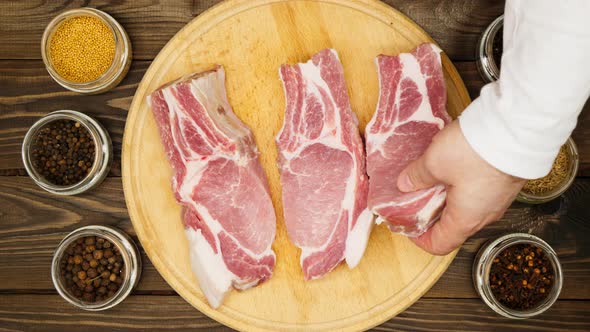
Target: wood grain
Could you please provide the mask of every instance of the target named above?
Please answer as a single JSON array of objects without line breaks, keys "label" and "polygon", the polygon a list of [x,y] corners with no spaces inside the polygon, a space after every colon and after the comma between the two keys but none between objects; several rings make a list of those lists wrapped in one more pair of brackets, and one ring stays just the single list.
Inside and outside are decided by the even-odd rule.
[{"label": "wood grain", "polygon": [[[67,331],[71,332],[104,331],[193,331],[197,330],[217,332],[228,332],[233,330],[213,321],[197,311],[179,297],[161,296],[131,296],[115,308],[101,312],[85,312],[69,305],[57,295],[0,295],[0,331]],[[525,320],[510,320],[496,314],[481,301],[468,299],[421,299],[400,315],[369,331],[425,331],[507,331],[513,330],[524,331],[587,331],[590,327],[590,302],[570,301],[559,301],[545,313],[538,317]]]},{"label": "wood grain", "polygon": [[24,136],[31,125],[41,117],[53,111],[64,109],[70,109],[80,111],[97,119],[107,130],[112,138],[115,156],[111,171],[111,176],[120,176],[120,165],[121,145],[127,112],[138,83],[151,62],[133,62],[128,74],[118,87],[104,94],[85,96],[66,90],[53,81],[46,71],[42,61],[36,60],[17,61],[13,60],[0,60],[0,107],[0,169],[23,169],[20,150]]},{"label": "wood grain", "polygon": [[[0,59],[40,59],[40,41],[43,31],[50,20],[63,10],[85,6],[97,8],[110,14],[121,23],[126,30],[133,44],[133,57],[137,60],[152,60],[169,39],[188,22],[206,9],[220,2],[220,0],[178,0],[174,1],[152,0],[126,1],[85,1],[81,0],[67,1],[63,0],[48,2],[37,0],[33,1],[4,1],[0,6],[2,10],[2,20],[0,20],[0,45],[11,45],[0,49]],[[474,60],[475,49],[477,40],[487,25],[503,12],[503,1],[487,0],[416,0],[412,1],[398,0],[386,0],[384,2],[398,9],[421,25],[449,54],[452,60]]]},{"label": "wood grain", "polygon": [[559,301],[550,309],[539,317],[525,320],[511,320],[501,317],[494,313],[479,300],[435,299],[423,299],[398,316],[372,330],[375,331],[493,331],[587,331],[590,327],[590,318],[588,314],[590,307],[590,302],[568,301]]},{"label": "wood grain", "polygon": [[[51,280],[50,269],[53,252],[63,237],[69,232],[83,226],[97,224],[117,227],[134,237],[136,236],[129,220],[123,197],[123,192],[120,178],[108,179],[92,192],[71,197],[67,199],[44,192],[27,177],[0,177],[0,250],[0,291],[19,290],[48,290],[53,288]],[[144,269],[137,290],[144,291],[173,293],[172,289],[167,285],[150,263],[141,248]],[[29,270],[28,276],[23,278],[18,271]]]},{"label": "wood grain", "polygon": [[[117,178],[109,178],[97,189],[85,194],[65,199],[45,192],[39,188],[27,177],[0,177],[0,293],[13,291],[54,292],[50,277],[50,267],[53,251],[61,239],[70,231],[89,224],[104,224],[121,228],[137,240],[125,207],[121,181]],[[558,251],[566,278],[561,299],[590,300],[590,270],[587,265],[590,260],[590,212],[587,208],[587,203],[590,199],[590,179],[578,179],[565,196],[552,202],[537,206],[514,204],[500,222],[490,225],[466,242],[447,271],[429,292],[425,294],[425,298],[477,298],[471,283],[471,266],[476,252],[486,240],[510,232],[520,231],[532,233],[545,239]],[[143,253],[144,271],[135,293],[148,294],[172,294],[173,290],[162,278]]]},{"label": "wood grain", "polygon": [[[134,61],[128,75],[118,87],[104,94],[92,96],[85,96],[66,91],[54,82],[47,73],[41,60],[0,60],[0,121],[0,176],[13,175],[25,175],[20,154],[21,144],[26,132],[35,120],[49,112],[61,109],[72,109],[81,111],[98,119],[108,130],[114,143],[115,157],[109,176],[121,176],[120,159],[122,137],[127,113],[137,86],[151,62],[147,61]],[[573,135],[580,151],[580,176],[590,176],[590,102],[588,102],[580,116],[578,125]],[[481,88],[484,84],[480,77],[474,62],[453,62],[473,99],[477,97]]]},{"label": "wood grain", "polygon": [[[344,65],[344,76],[355,79],[346,81],[352,107],[358,119],[361,132],[373,114],[378,95],[377,76],[373,66],[375,54],[396,54],[410,51],[420,44],[433,41],[423,30],[403,14],[375,0],[325,0],[317,1],[236,0],[225,2],[197,18],[182,29],[156,57],[140,83],[129,111],[123,144],[122,163],[123,185],[130,216],[135,230],[149,258],[168,283],[191,304],[214,319],[235,328],[256,331],[301,331],[360,330],[384,321],[402,311],[426,292],[446,270],[456,252],[443,257],[430,255],[416,247],[405,237],[393,234],[384,227],[375,227],[361,263],[352,272],[340,265],[325,278],[305,283],[299,264],[299,250],[288,240],[282,213],[281,186],[276,165],[277,155],[275,137],[283,122],[284,99],[282,86],[277,77],[277,69],[281,64],[305,61],[319,50],[330,47],[336,49]],[[158,130],[146,100],[148,95],[162,85],[185,75],[209,69],[216,64],[222,64],[227,74],[225,85],[229,100],[236,115],[252,130],[260,155],[260,161],[268,179],[270,194],[277,218],[276,236],[273,247],[278,259],[271,279],[247,292],[230,292],[221,307],[212,310],[190,269],[189,247],[180,218],[181,210],[170,187],[171,169],[162,147]],[[470,102],[466,88],[448,57],[442,54],[442,63],[447,89],[447,112],[455,118]],[[340,301],[336,311],[332,301]],[[245,87],[244,82],[257,82]]]},{"label": "wood grain", "polygon": [[[141,281],[134,294],[118,307],[101,313],[90,313],[73,308],[56,295],[49,278],[51,255],[59,240],[68,232],[80,226],[93,223],[115,225],[134,235],[123,200],[120,179],[112,178],[91,193],[67,198],[53,196],[39,189],[25,175],[20,159],[20,143],[28,127],[39,117],[53,110],[70,108],[86,112],[105,124],[113,138],[117,156],[110,175],[120,177],[120,147],[125,120],[132,96],[150,61],[159,51],[174,34],[197,14],[220,0],[157,0],[117,1],[69,0],[49,1],[0,1],[0,70],[0,331],[102,331],[109,330],[150,331],[179,330],[232,331],[197,311],[174,293],[143,253],[144,271]],[[590,217],[587,206],[590,196],[590,180],[580,178],[566,196],[556,201],[536,207],[514,205],[500,222],[484,229],[466,243],[442,278],[421,300],[394,319],[376,327],[374,331],[439,331],[443,330],[488,331],[506,330],[533,331],[590,331],[588,314],[590,301],[590,270],[586,267],[590,259]],[[566,277],[561,299],[573,299],[577,301],[558,301],[554,307],[539,318],[523,321],[506,320],[495,315],[478,300],[471,286],[470,271],[474,253],[484,241],[510,231],[528,231],[548,239],[560,254]],[[42,31],[50,19],[66,8],[76,8],[81,6],[91,6],[107,11],[123,24],[132,39],[135,57],[130,74],[117,89],[99,96],[82,96],[66,92],[49,78],[40,59],[39,46]],[[385,0],[416,21],[434,38],[453,59],[472,97],[476,97],[483,84],[475,67],[473,51],[479,34],[503,9],[503,0]],[[574,136],[581,153],[581,175],[590,176],[590,102],[582,114]],[[159,294],[164,296],[145,296],[136,294]]]},{"label": "wood grain", "polygon": [[87,312],[73,307],[56,294],[52,295],[0,295],[0,331],[66,331],[70,332],[103,331],[118,331],[122,330],[137,331],[193,331],[197,330],[221,332],[232,330],[212,320],[203,314],[195,310],[181,298],[177,296],[131,296],[122,303],[114,308],[100,312]]}]

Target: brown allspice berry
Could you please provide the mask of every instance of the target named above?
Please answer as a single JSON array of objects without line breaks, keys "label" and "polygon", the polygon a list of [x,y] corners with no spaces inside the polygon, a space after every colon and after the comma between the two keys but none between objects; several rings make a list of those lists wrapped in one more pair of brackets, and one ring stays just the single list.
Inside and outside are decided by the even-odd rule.
[{"label": "brown allspice berry", "polygon": [[[120,251],[111,242],[100,237],[88,236],[77,240],[73,242],[64,250],[64,256],[59,260],[60,276],[63,280],[63,284],[67,286],[66,289],[71,295],[83,301],[89,302],[102,301],[107,300],[116,294],[123,282],[123,274],[125,270],[124,261]],[[102,249],[106,245],[108,249]]]}]

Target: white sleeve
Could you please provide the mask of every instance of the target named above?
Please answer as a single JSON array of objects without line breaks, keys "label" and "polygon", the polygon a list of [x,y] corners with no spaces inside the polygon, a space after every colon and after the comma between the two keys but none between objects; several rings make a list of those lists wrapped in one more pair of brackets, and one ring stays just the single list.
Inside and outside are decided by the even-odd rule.
[{"label": "white sleeve", "polygon": [[590,94],[590,0],[557,1],[553,0],[507,0],[504,23],[504,43],[500,79],[483,87],[480,96],[464,111],[459,120],[462,131],[467,141],[480,156],[494,167],[508,174],[527,179],[538,178],[546,175],[550,170],[561,145],[567,140],[576,125],[577,118]]}]

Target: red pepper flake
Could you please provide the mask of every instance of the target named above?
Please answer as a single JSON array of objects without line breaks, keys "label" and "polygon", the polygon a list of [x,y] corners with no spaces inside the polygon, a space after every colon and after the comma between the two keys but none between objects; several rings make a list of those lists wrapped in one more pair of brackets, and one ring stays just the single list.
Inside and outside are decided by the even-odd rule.
[{"label": "red pepper flake", "polygon": [[545,254],[542,249],[530,244],[517,244],[505,249],[494,258],[490,271],[489,279],[492,292],[495,298],[503,305],[510,309],[517,310],[528,310],[536,307],[546,299],[553,285],[554,279],[553,266]]}]

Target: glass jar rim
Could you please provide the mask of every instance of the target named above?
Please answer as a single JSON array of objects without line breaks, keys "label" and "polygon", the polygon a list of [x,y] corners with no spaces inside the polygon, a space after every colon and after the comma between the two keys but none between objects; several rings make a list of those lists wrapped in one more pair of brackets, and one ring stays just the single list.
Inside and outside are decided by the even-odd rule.
[{"label": "glass jar rim", "polygon": [[[59,84],[63,87],[74,92],[91,94],[101,92],[106,88],[121,80],[126,73],[131,55],[131,45],[125,30],[112,16],[100,10],[88,7],[67,10],[54,17],[46,27],[41,40],[41,55],[46,68],[51,77]],[[79,17],[81,16],[91,16],[99,19],[108,26],[113,34],[115,45],[115,56],[109,68],[96,79],[86,82],[72,82],[62,77],[53,67],[47,48],[55,30],[61,23],[72,17]],[[117,46],[120,40],[123,44],[123,48],[121,51]],[[118,61],[117,53],[121,57],[126,61]],[[109,79],[105,80],[108,76]]]},{"label": "glass jar rim", "polygon": [[[32,180],[43,189],[49,192],[60,195],[72,195],[81,193],[92,188],[102,182],[107,175],[109,171],[112,160],[112,143],[107,131],[97,121],[82,113],[70,110],[58,110],[50,113],[40,119],[31,126],[27,132],[23,141],[21,154],[24,166]],[[86,128],[92,137],[95,144],[95,158],[91,170],[88,175],[78,182],[69,186],[62,186],[53,184],[40,175],[33,165],[31,159],[31,149],[39,131],[51,122],[63,119],[68,119],[78,122]]]},{"label": "glass jar rim", "polygon": [[[122,302],[131,292],[138,283],[140,278],[142,266],[138,248],[128,235],[118,229],[109,226],[95,225],[91,225],[76,229],[64,237],[55,250],[52,261],[52,269],[51,273],[54,286],[62,298],[71,304],[85,310],[92,311],[96,311],[105,310],[113,307]],[[125,273],[125,277],[118,291],[111,297],[103,301],[93,303],[80,300],[76,298],[66,290],[62,283],[61,276],[60,261],[67,248],[73,241],[86,236],[97,236],[102,237],[110,241],[120,250],[124,261]]]},{"label": "glass jar rim", "polygon": [[[497,313],[508,318],[519,319],[524,319],[533,317],[542,313],[551,307],[557,300],[561,292],[563,281],[563,274],[560,262],[556,253],[550,245],[539,237],[526,233],[512,233],[500,237],[483,245],[476,255],[473,267],[473,280],[475,289],[485,303],[493,310]],[[503,250],[514,245],[522,243],[527,243],[541,248],[544,252],[551,263],[554,270],[555,281],[546,299],[539,303],[535,308],[524,311],[511,309],[506,307],[499,302],[492,293],[489,281],[489,272],[494,258]]]},{"label": "glass jar rim", "polygon": [[477,67],[480,74],[486,83],[490,83],[499,79],[500,71],[493,57],[493,42],[496,35],[503,26],[504,24],[504,15],[501,15],[494,20],[483,32],[479,39],[478,46],[476,51]]},{"label": "glass jar rim", "polygon": [[566,152],[569,159],[568,172],[565,179],[554,189],[543,194],[536,195],[522,190],[517,194],[516,200],[523,203],[536,204],[544,203],[552,200],[560,196],[573,185],[579,168],[579,155],[577,147],[573,139],[570,136],[564,145],[566,146]]}]

